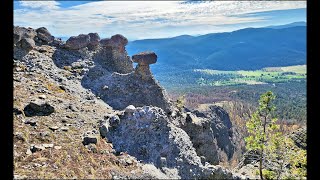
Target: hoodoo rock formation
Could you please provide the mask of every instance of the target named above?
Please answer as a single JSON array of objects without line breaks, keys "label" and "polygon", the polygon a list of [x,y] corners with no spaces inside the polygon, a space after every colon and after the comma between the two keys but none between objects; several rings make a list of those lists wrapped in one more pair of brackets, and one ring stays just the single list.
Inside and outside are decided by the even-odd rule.
[{"label": "hoodoo rock formation", "polygon": [[[18,96],[19,103],[15,102],[14,112],[20,119],[14,122],[26,124],[30,128],[48,128],[50,132],[54,133],[55,141],[60,140],[62,133],[70,133],[82,139],[75,141],[77,148],[85,146],[91,153],[104,154],[106,145],[115,156],[101,154],[101,158],[118,156],[119,166],[127,166],[135,164],[143,172],[130,170],[130,175],[111,169],[110,178],[160,178],[164,179],[173,178],[192,179],[197,178],[210,179],[235,179],[244,178],[218,165],[222,161],[228,161],[240,150],[243,145],[226,112],[221,108],[213,106],[204,112],[195,111],[187,112],[178,109],[170,100],[165,91],[152,75],[149,65],[157,62],[157,55],[153,52],[142,52],[131,57],[127,53],[125,47],[128,42],[126,38],[118,34],[108,38],[101,39],[97,33],[82,34],[70,37],[66,43],[53,37],[46,28],[35,29],[20,27],[14,27],[14,58],[15,92]],[[29,154],[46,151],[46,147],[36,152],[29,149],[26,154]],[[51,138],[40,131],[39,138]],[[50,145],[50,147],[61,151],[61,146]],[[22,134],[17,134],[17,139],[23,139]],[[139,64],[134,68],[133,63]],[[68,140],[67,143],[75,143]],[[31,148],[35,145],[27,145]]]},{"label": "hoodoo rock formation", "polygon": [[134,62],[139,64],[136,66],[135,73],[136,75],[141,76],[142,79],[147,80],[148,78],[152,78],[152,73],[151,73],[149,65],[157,62],[157,55],[153,52],[142,52],[140,53],[132,56],[133,63]]}]

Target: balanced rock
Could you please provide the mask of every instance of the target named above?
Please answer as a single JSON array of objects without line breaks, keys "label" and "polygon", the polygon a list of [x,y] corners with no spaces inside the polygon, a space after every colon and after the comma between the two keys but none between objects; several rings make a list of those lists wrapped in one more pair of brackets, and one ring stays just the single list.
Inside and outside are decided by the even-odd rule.
[{"label": "balanced rock", "polygon": [[89,35],[81,34],[77,36],[73,36],[69,38],[66,42],[65,46],[67,49],[76,50],[87,47],[90,42],[90,37]]},{"label": "balanced rock", "polygon": [[132,60],[140,65],[146,65],[153,64],[157,62],[157,55],[153,52],[142,52],[132,56]]},{"label": "balanced rock", "polygon": [[136,66],[135,73],[136,75],[140,75],[144,80],[148,79],[152,76],[149,65],[157,62],[157,55],[153,52],[142,52],[132,56],[133,63],[134,62],[139,64]]}]

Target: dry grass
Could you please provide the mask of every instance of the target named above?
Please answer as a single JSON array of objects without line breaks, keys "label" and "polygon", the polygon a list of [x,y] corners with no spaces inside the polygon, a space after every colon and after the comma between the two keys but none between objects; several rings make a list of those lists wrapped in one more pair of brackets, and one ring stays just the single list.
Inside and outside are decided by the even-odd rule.
[{"label": "dry grass", "polygon": [[[79,127],[74,124],[81,113],[84,114],[82,118],[94,117],[94,113],[91,109],[95,109],[97,113],[101,113],[102,109],[97,106],[91,105],[84,105],[81,107],[92,111],[78,112],[67,112],[63,107],[73,102],[77,102],[77,97],[60,89],[59,85],[38,74],[35,79],[39,83],[35,86],[35,81],[28,80],[27,82],[16,83],[14,87],[14,107],[22,111],[25,105],[27,105],[31,98],[38,97],[41,93],[32,90],[28,90],[28,88],[34,89],[42,87],[47,88],[51,94],[46,94],[47,98],[51,100],[63,99],[64,106],[60,104],[59,108],[55,108],[55,113],[48,116],[42,116],[26,117],[22,114],[18,115],[14,114],[14,134],[20,133],[22,137],[14,137],[14,174],[33,179],[111,179],[113,171],[116,174],[130,175],[130,171],[134,170],[138,173],[141,172],[136,163],[129,165],[122,164],[119,160],[127,154],[116,156],[112,153],[111,145],[104,140],[100,138],[96,145],[97,153],[90,152],[82,143],[81,135],[88,130],[92,130],[94,122],[89,121]],[[30,148],[31,144],[43,144],[46,143],[51,143],[55,146],[61,146],[61,149],[50,148],[27,155],[26,152]],[[60,127],[64,125],[60,119],[68,115],[72,121],[68,131],[66,132],[58,130],[53,132],[49,128],[52,124]],[[36,120],[37,124],[36,128],[23,122],[26,118]],[[40,132],[49,132],[47,136],[40,136]]]}]

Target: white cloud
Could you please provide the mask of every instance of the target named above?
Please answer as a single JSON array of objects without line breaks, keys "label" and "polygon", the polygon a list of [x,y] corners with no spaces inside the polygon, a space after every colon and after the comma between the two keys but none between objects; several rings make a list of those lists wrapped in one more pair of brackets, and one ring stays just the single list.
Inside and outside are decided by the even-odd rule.
[{"label": "white cloud", "polygon": [[183,34],[201,34],[226,30],[222,25],[227,24],[231,24],[246,23],[262,21],[261,17],[242,17],[237,15],[256,12],[276,10],[302,8],[306,7],[306,1],[215,1],[191,4],[172,1],[99,1],[66,8],[58,7],[59,3],[55,1],[39,1],[35,2],[25,1],[21,1],[21,6],[26,8],[14,10],[14,25],[28,26],[35,28],[43,26],[47,27],[52,34],[56,36],[68,36],[77,35],[81,33],[97,32],[103,37],[109,37],[114,34],[119,33],[124,35],[130,39],[173,36]]},{"label": "white cloud", "polygon": [[59,3],[56,1],[22,1],[21,0],[20,5],[27,8],[37,9],[50,10],[54,10],[59,8]]}]

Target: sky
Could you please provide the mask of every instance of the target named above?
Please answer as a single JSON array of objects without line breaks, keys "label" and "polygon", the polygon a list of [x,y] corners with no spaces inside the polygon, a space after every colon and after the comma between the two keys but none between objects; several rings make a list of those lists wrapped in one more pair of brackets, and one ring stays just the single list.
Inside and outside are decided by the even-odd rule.
[{"label": "sky", "polygon": [[194,1],[108,1],[14,1],[14,25],[34,28],[45,27],[56,37],[67,37],[96,32],[103,38],[110,37],[115,34],[121,34],[128,38],[130,41],[140,39],[150,39],[172,37],[182,35],[198,35],[221,32],[228,32],[249,27],[261,27],[273,25],[280,25],[300,21],[306,21],[306,1]]}]

